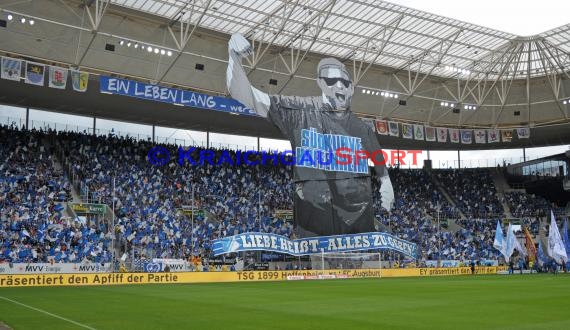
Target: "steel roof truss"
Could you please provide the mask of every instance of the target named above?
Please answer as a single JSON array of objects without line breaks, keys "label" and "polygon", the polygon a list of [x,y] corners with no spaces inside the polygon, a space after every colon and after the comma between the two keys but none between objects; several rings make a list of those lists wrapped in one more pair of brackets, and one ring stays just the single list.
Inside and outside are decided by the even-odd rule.
[{"label": "steel roof truss", "polygon": [[[109,4],[109,0],[94,0],[90,2],[84,1],[84,10],[87,14],[89,18],[91,25],[92,29],[92,33],[91,38],[87,46],[81,56],[76,57],[75,67],[79,68],[84,60],[92,45],[99,32],[99,28],[103,17],[107,9]],[[91,14],[91,10],[90,7],[94,5],[92,4],[95,3],[94,10],[94,14]]]},{"label": "steel roof truss", "polygon": [[[485,87],[489,80],[490,76],[499,65],[501,61],[509,55],[512,55],[511,49],[512,50],[519,45],[514,43],[510,42],[507,45],[500,47],[487,56],[491,59],[487,62],[482,62],[486,65],[481,68],[476,75],[478,78],[476,83],[466,91],[466,95],[471,95],[478,105],[480,104],[483,97],[482,85],[485,91]],[[473,66],[476,68],[480,65],[480,61]],[[464,99],[463,97],[460,99]]]},{"label": "steel roof truss", "polygon": [[[496,92],[498,96],[501,103],[501,106],[499,110],[498,114],[493,113],[493,125],[496,126],[501,115],[505,107],[513,82],[517,76],[517,72],[519,71],[519,66],[522,65],[521,60],[524,54],[522,46],[518,55],[518,58],[513,69],[507,73],[507,80],[500,80],[500,89],[496,86]],[[493,106],[493,112],[495,109]]]},{"label": "steel roof truss", "polygon": [[[309,52],[316,41],[333,8],[338,0],[330,0],[324,7],[312,13],[300,30],[296,31],[279,53],[280,58],[288,70],[288,77],[278,92],[278,94],[282,92],[295,75],[304,59]],[[290,55],[290,63],[284,58],[283,54],[286,49],[289,49]]]},{"label": "steel roof truss", "polygon": [[[190,39],[199,25],[209,8],[212,2],[212,0],[203,1],[195,0],[190,7],[190,12],[187,14],[181,12],[182,16],[179,20],[180,27],[179,36],[180,39],[177,39],[173,30],[170,24],[167,28],[174,40],[178,48],[178,51],[175,58],[171,61],[169,65],[159,78],[157,83],[161,83],[168,74],[182,54],[186,51],[187,46]],[[197,18],[193,20],[196,16]]]},{"label": "steel roof truss", "polygon": [[373,64],[383,52],[384,49],[389,42],[395,30],[402,20],[404,16],[400,15],[385,26],[380,29],[365,40],[361,44],[357,46],[348,54],[343,57],[346,59],[352,57],[353,61],[353,75],[354,85],[357,85]]},{"label": "steel roof truss", "polygon": [[[409,82],[409,93],[408,97],[412,97],[417,90],[421,85],[441,63],[442,60],[449,51],[451,47],[455,42],[462,31],[460,28],[443,40],[432,46],[421,55],[413,57],[405,66],[408,72]],[[424,62],[431,65],[430,66],[426,73],[421,73]],[[418,64],[416,68],[412,70],[412,66],[417,63]],[[422,75],[422,78],[418,81],[420,74]],[[413,80],[411,79],[413,74]],[[415,71],[414,74],[411,72]]]},{"label": "steel roof truss", "polygon": [[[84,8],[87,14],[91,24],[93,31],[97,31],[100,25],[103,16],[109,4],[109,0],[93,0],[91,1],[84,1]],[[93,9],[94,13],[92,14],[90,9],[93,5],[93,2],[95,5]]]},{"label": "steel roof truss", "polygon": [[[274,44],[277,39],[281,36],[290,18],[299,4],[299,0],[295,1],[285,1],[269,15],[264,18],[251,28],[244,34],[245,37],[250,39],[253,50],[253,56],[246,58],[251,68],[248,73],[249,76],[257,67],[263,57]],[[269,40],[269,42],[265,42],[265,40]]]},{"label": "steel roof truss", "polygon": [[[550,71],[545,71],[547,72],[546,77],[549,82],[554,100],[555,104],[565,119],[568,119],[568,116],[563,109],[559,101],[560,89],[560,81],[559,76],[557,73],[558,67],[557,69],[556,65],[550,62],[550,57],[546,56],[543,49],[541,45],[537,41],[536,45],[539,52],[543,53],[543,56],[541,56],[541,60],[544,68],[546,69],[547,65],[554,68]],[[549,60],[545,62],[545,56]]]}]

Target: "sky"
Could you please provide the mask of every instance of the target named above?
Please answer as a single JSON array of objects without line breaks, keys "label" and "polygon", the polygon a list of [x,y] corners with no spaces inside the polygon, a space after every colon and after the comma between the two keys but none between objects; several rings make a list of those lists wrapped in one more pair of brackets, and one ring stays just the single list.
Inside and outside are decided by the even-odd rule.
[{"label": "sky", "polygon": [[475,24],[520,36],[532,36],[566,24],[570,23],[570,1],[550,0],[533,1],[525,0],[478,0],[474,1],[450,0],[386,0],[392,3]]}]

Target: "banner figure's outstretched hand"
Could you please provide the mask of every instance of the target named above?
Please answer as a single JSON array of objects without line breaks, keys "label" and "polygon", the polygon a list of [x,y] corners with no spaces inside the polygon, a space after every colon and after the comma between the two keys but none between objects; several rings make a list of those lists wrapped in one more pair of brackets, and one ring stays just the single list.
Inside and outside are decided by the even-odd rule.
[{"label": "banner figure's outstretched hand", "polygon": [[231,36],[231,38],[229,42],[229,47],[231,51],[232,51],[241,57],[245,57],[250,56],[253,52],[252,48],[250,44],[245,38],[244,36],[239,33],[236,33]]}]

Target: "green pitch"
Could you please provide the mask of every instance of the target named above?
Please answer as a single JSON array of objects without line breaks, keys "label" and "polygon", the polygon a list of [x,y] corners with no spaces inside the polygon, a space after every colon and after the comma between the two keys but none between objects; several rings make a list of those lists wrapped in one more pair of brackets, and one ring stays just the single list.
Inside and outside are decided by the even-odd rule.
[{"label": "green pitch", "polygon": [[209,284],[150,285],[142,286],[21,288],[0,289],[0,320],[13,329],[193,329],[394,329],[570,329],[570,274],[551,275],[472,276],[454,277],[369,279]]}]

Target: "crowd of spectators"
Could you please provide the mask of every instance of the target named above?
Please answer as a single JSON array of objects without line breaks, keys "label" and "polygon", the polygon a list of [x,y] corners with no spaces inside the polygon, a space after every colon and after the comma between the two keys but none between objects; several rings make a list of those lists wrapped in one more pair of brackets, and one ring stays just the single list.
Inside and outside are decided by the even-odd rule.
[{"label": "crowd of spectators", "polygon": [[53,146],[45,141],[49,133],[21,131],[14,127],[1,126],[0,132],[0,261],[23,262],[78,262],[85,261],[104,262],[110,260],[109,246],[110,236],[105,224],[90,224],[63,216],[64,206],[60,203],[71,199],[71,184],[61,170],[55,167]]},{"label": "crowd of spectators", "polygon": [[[178,146],[164,145],[174,157],[164,166],[155,166],[148,161],[147,154],[154,145],[150,142],[122,137],[48,131],[25,131],[4,126],[0,130],[0,261],[23,262],[110,262],[112,253],[139,258],[191,258],[199,255],[209,257],[212,239],[251,231],[273,233],[295,238],[291,220],[277,215],[279,210],[292,210],[292,166],[283,164],[261,165],[235,164],[236,152],[227,150],[214,150],[214,164],[193,165],[187,159],[178,165]],[[418,244],[422,259],[464,260],[497,258],[498,253],[492,246],[495,221],[463,221],[461,230],[454,233],[442,227],[447,218],[459,218],[458,212],[439,191],[427,171],[390,168],[389,172],[395,190],[396,200],[391,213],[381,208],[378,181],[373,179],[375,213],[381,229]],[[484,170],[434,170],[434,174],[450,193],[458,207],[471,218],[489,218],[503,212],[489,173]],[[66,218],[62,202],[70,200],[72,187],[67,175],[74,177],[81,195],[91,202],[105,204],[114,209],[115,227],[108,222]],[[196,149],[188,156],[197,161],[202,149]],[[515,203],[521,203],[521,196],[507,195]],[[217,162],[228,156],[234,161]]]},{"label": "crowd of spectators", "polygon": [[[165,166],[153,166],[146,157],[151,146],[151,142],[110,136],[89,136],[73,133],[63,133],[58,136],[58,140],[67,152],[66,157],[70,162],[73,173],[83,182],[83,188],[93,201],[114,205],[117,218],[116,224],[120,242],[126,252],[133,251],[146,257],[173,258],[186,258],[193,254],[207,254],[212,240],[216,238],[250,231],[269,232],[287,236],[292,235],[292,223],[273,217],[275,210],[291,209],[291,169],[286,166],[234,165],[227,161],[216,165],[223,153],[221,149],[215,151],[214,164],[205,163],[196,167],[186,160],[181,166],[175,159]],[[199,164],[200,149],[196,149],[190,154]],[[177,155],[179,150],[174,146],[166,146],[172,155]],[[191,208],[194,202],[194,209],[204,210],[196,213],[192,221]],[[224,152],[235,160],[236,155],[232,150]],[[113,204],[113,190],[115,195]]]},{"label": "crowd of spectators", "polygon": [[518,218],[529,217],[544,217],[550,215],[550,209],[554,212],[556,216],[560,216],[565,213],[565,209],[554,204],[539,196],[518,191],[512,191],[510,192],[505,192],[505,200],[513,216]]},{"label": "crowd of spectators", "polygon": [[[448,218],[456,219],[458,215],[456,211],[438,191],[427,172],[423,170],[403,170],[395,168],[390,170],[390,176],[397,194],[396,202],[390,214],[383,210],[379,210],[381,223],[388,227],[388,231],[399,237],[417,243],[423,260],[453,260],[492,259],[498,256],[497,251],[492,248],[492,244],[487,244],[486,235],[483,239],[474,228],[467,228],[454,233],[444,229]],[[439,216],[435,213],[438,204],[442,210]]]},{"label": "crowd of spectators", "polygon": [[490,218],[504,215],[504,209],[498,197],[490,171],[486,169],[454,169],[450,170],[437,170],[437,178],[448,191],[458,207],[466,217],[481,218]]}]

